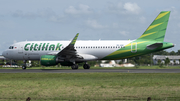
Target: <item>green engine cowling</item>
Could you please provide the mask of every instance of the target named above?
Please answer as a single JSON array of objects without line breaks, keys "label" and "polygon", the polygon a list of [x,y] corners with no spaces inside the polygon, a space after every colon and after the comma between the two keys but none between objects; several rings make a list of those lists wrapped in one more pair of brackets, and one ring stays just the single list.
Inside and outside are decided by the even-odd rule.
[{"label": "green engine cowling", "polygon": [[58,64],[58,62],[56,60],[57,56],[51,55],[42,55],[40,60],[41,64],[41,65],[48,66],[53,66]]}]

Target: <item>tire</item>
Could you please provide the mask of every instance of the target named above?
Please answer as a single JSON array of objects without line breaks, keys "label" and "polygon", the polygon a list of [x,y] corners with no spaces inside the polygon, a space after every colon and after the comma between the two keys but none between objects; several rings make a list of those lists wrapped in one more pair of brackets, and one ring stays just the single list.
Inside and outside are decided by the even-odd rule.
[{"label": "tire", "polygon": [[75,64],[70,67],[74,70],[78,69],[78,65],[76,64]]},{"label": "tire", "polygon": [[78,69],[78,65],[76,63],[75,65],[76,69]]},{"label": "tire", "polygon": [[24,71],[26,69],[26,65],[23,65],[22,68]]},{"label": "tire", "polygon": [[85,69],[90,69],[90,65],[88,64],[84,64],[83,67]]}]

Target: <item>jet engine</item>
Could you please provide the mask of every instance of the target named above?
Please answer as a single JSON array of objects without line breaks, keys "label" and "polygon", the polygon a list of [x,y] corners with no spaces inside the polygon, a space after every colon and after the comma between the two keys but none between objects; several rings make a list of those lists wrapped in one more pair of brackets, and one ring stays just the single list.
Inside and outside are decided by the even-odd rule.
[{"label": "jet engine", "polygon": [[41,65],[48,66],[53,66],[58,64],[57,57],[58,56],[50,55],[42,55],[40,59]]}]

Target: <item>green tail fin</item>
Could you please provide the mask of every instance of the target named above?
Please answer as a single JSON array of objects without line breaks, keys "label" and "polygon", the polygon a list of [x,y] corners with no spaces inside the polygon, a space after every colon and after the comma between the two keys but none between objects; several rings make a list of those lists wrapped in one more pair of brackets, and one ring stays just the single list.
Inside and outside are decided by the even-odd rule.
[{"label": "green tail fin", "polygon": [[169,18],[170,12],[171,11],[164,11],[160,12],[160,13],[151,24],[145,31],[137,40],[143,39],[150,40],[160,41],[164,41],[165,34]]}]

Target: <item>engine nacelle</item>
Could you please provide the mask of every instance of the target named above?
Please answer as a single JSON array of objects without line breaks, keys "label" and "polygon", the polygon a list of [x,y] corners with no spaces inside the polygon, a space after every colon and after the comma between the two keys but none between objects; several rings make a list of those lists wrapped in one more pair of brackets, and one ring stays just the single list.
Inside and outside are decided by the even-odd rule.
[{"label": "engine nacelle", "polygon": [[48,66],[53,66],[58,64],[57,59],[56,61],[57,56],[51,55],[42,55],[40,59],[41,65]]}]

